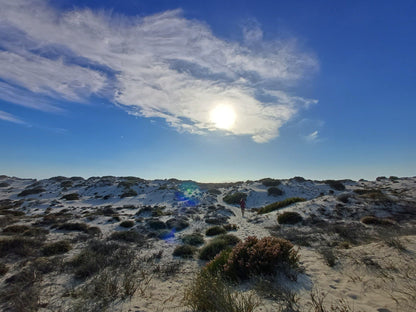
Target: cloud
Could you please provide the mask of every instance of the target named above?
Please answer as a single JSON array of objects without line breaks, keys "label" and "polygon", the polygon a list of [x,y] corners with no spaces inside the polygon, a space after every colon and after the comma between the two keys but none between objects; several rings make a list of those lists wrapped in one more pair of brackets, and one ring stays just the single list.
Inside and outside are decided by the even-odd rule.
[{"label": "cloud", "polygon": [[317,130],[313,132],[306,136],[306,140],[310,142],[314,142],[318,140],[318,136],[319,132]]},{"label": "cloud", "polygon": [[22,125],[28,125],[27,123],[18,118],[11,114],[0,110],[0,120],[6,121]]},{"label": "cloud", "polygon": [[[47,111],[63,109],[58,105],[51,102],[33,101],[33,97],[87,103],[92,95],[106,98],[131,114],[147,118],[162,118],[171,126],[179,131],[203,134],[218,130],[210,119],[210,112],[218,105],[230,105],[234,110],[237,117],[233,127],[226,133],[237,135],[249,135],[257,142],[266,142],[278,136],[279,128],[299,111],[316,101],[289,94],[280,88],[284,85],[292,84],[317,69],[317,61],[311,56],[300,51],[294,42],[265,41],[258,22],[244,26],[245,43],[229,42],[215,36],[205,23],[184,18],[180,9],[143,17],[129,17],[102,11],[83,10],[59,11],[41,0],[0,0],[0,69],[0,90],[8,90],[7,95],[0,95],[2,99],[18,104]],[[25,91],[17,94],[12,92],[20,89]]]}]

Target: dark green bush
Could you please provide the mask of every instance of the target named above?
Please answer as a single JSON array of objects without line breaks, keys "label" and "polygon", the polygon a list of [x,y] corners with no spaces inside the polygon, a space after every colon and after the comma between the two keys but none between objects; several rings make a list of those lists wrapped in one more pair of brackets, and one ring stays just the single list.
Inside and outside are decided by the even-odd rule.
[{"label": "dark green bush", "polygon": [[26,225],[11,225],[9,226],[8,226],[3,229],[3,233],[6,234],[21,234],[30,229],[30,227]]},{"label": "dark green bush", "polygon": [[27,256],[34,255],[39,247],[42,245],[42,242],[36,240],[23,237],[15,237],[8,239],[0,239],[0,258],[10,254],[14,254],[20,256]]},{"label": "dark green bush", "polygon": [[202,234],[198,233],[192,233],[194,234],[189,234],[182,237],[182,242],[189,245],[196,246],[202,245],[204,243],[204,239]]},{"label": "dark green bush", "polygon": [[288,206],[294,203],[305,201],[306,201],[306,199],[297,197],[290,197],[292,198],[288,198],[282,201],[276,202],[268,205],[258,210],[258,214],[263,214],[271,212]]},{"label": "dark green bush", "polygon": [[25,196],[38,194],[46,191],[43,188],[39,186],[38,187],[26,189],[19,193],[17,196],[21,197]]},{"label": "dark green bush", "polygon": [[131,197],[137,196],[138,194],[137,192],[131,189],[127,189],[124,193],[120,195],[120,198]]},{"label": "dark green bush", "polygon": [[173,252],[173,256],[175,256],[183,258],[192,258],[194,255],[197,249],[193,246],[189,245],[184,244],[186,245],[181,245],[176,247]]},{"label": "dark green bush", "polygon": [[79,198],[80,198],[78,193],[69,193],[71,194],[67,194],[61,197],[61,199],[70,200],[79,200]]},{"label": "dark green bush", "polygon": [[387,226],[391,226],[396,224],[394,221],[388,218],[380,218],[373,216],[366,216],[361,219],[361,222],[368,225]]},{"label": "dark green bush", "polygon": [[234,193],[230,193],[223,197],[224,202],[225,202],[228,204],[239,204],[242,198],[246,199],[247,198],[247,194],[240,192],[236,192]]},{"label": "dark green bush", "polygon": [[46,256],[50,256],[54,255],[61,254],[65,253],[71,250],[72,248],[71,244],[67,241],[59,241],[57,242],[51,243],[44,246],[41,251],[42,251],[42,254]]},{"label": "dark green bush", "polygon": [[10,185],[9,184],[5,182],[1,182],[0,185],[0,187],[3,187],[1,188],[5,187],[9,187]]},{"label": "dark green bush", "polygon": [[216,195],[220,195],[221,193],[221,191],[217,189],[210,189],[207,191],[209,194]]},{"label": "dark green bush", "polygon": [[62,188],[69,188],[73,186],[73,182],[70,180],[65,180],[67,181],[62,181],[60,185]]},{"label": "dark green bush", "polygon": [[167,228],[172,229],[173,229],[177,232],[181,231],[189,226],[189,223],[185,220],[181,218],[173,218],[166,221]]},{"label": "dark green bush", "polygon": [[213,259],[216,255],[222,251],[222,250],[229,249],[237,244],[240,240],[234,235],[228,234],[223,234],[225,235],[220,235],[215,238],[209,242],[209,243],[202,247],[200,251],[199,258],[203,260],[209,260]]},{"label": "dark green bush", "polygon": [[152,229],[155,230],[166,229],[166,225],[165,222],[159,220],[151,219],[147,221],[148,226]]},{"label": "dark green bush", "polygon": [[296,268],[298,263],[298,257],[297,252],[293,248],[293,244],[284,239],[272,237],[265,237],[261,239],[254,237],[248,237],[245,241],[238,244],[233,248],[229,255],[227,263],[224,267],[224,273],[231,278],[246,279],[257,275],[273,275],[281,268],[289,267]]},{"label": "dark green bush", "polygon": [[223,228],[227,231],[237,231],[238,227],[236,224],[226,224],[222,226],[224,227]]},{"label": "dark green bush", "polygon": [[2,262],[0,262],[0,277],[4,275],[8,272],[8,267]]},{"label": "dark green bush", "polygon": [[268,196],[280,196],[284,194],[284,192],[280,189],[276,187],[270,187],[268,190]]},{"label": "dark green bush", "polygon": [[299,213],[295,212],[285,212],[283,213],[278,215],[277,220],[279,224],[295,224],[301,222],[303,219],[301,215]]},{"label": "dark green bush", "polygon": [[265,186],[268,187],[272,187],[277,186],[281,184],[281,181],[277,179],[267,178],[265,178],[259,181]]},{"label": "dark green bush", "polygon": [[135,222],[131,220],[127,220],[120,223],[120,225],[121,227],[130,228],[134,226]]},{"label": "dark green bush", "polygon": [[231,247],[227,244],[227,242],[223,240],[213,240],[203,247],[200,251],[199,255],[199,259],[204,260],[210,260],[214,258],[217,254],[226,249]]},{"label": "dark green bush", "polygon": [[325,183],[329,185],[332,189],[336,190],[341,191],[345,190],[345,186],[344,185],[341,181],[333,180],[326,180]]},{"label": "dark green bush", "polygon": [[115,240],[129,242],[141,244],[143,245],[146,241],[145,237],[136,231],[132,230],[128,230],[130,231],[120,231],[114,232],[110,235],[109,239],[111,240]]},{"label": "dark green bush", "polygon": [[226,233],[227,231],[221,226],[215,226],[208,228],[205,233],[208,236],[213,236]]}]

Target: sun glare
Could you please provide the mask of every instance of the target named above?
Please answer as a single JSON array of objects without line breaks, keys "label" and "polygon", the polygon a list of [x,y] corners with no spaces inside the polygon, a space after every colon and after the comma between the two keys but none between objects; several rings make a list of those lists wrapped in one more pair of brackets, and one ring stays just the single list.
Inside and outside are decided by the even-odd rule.
[{"label": "sun glare", "polygon": [[231,128],[234,124],[236,119],[236,115],[234,110],[231,106],[227,105],[217,105],[210,113],[210,121],[214,123],[217,128],[224,129],[226,130]]}]

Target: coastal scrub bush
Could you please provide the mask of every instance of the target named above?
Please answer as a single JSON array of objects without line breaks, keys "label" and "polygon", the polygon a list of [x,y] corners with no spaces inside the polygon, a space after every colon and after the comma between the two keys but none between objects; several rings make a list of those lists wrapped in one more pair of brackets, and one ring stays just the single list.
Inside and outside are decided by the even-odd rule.
[{"label": "coastal scrub bush", "polygon": [[258,210],[258,214],[263,214],[271,212],[279,209],[284,208],[294,203],[306,201],[306,199],[305,198],[295,197],[291,197],[282,201],[276,202],[268,205]]},{"label": "coastal scrub bush", "polygon": [[327,181],[323,181],[327,184],[333,189],[336,190],[341,191],[345,190],[345,186],[344,185],[341,181],[333,180],[325,180]]},{"label": "coastal scrub bush", "polygon": [[73,181],[69,180],[65,180],[67,181],[62,181],[60,185],[62,188],[69,188],[73,186]]},{"label": "coastal scrub bush", "polygon": [[185,245],[186,244],[193,246],[198,246],[203,244],[204,243],[204,239],[202,234],[198,233],[192,233],[194,234],[189,234],[182,237],[182,241]]},{"label": "coastal scrub bush", "polygon": [[280,196],[284,194],[284,192],[280,189],[276,187],[270,187],[268,190],[268,196]]},{"label": "coastal scrub bush", "polygon": [[8,226],[3,229],[3,233],[6,234],[21,234],[30,229],[30,227],[26,225],[11,225],[9,226]]},{"label": "coastal scrub bush", "polygon": [[136,231],[132,230],[127,231],[114,232],[110,235],[109,239],[111,240],[115,240],[129,242],[143,244],[146,242],[145,237]]},{"label": "coastal scrub bush", "polygon": [[8,267],[2,262],[0,262],[0,277],[4,275],[8,272]]},{"label": "coastal scrub bush", "polygon": [[242,198],[246,199],[247,198],[247,194],[240,192],[236,192],[234,193],[230,193],[223,197],[224,202],[225,202],[228,204],[239,204]]},{"label": "coastal scrub bush", "polygon": [[78,193],[69,193],[71,194],[67,194],[61,197],[61,199],[70,200],[79,200],[79,198],[80,198]]},{"label": "coastal scrub bush", "polygon": [[35,254],[36,250],[42,245],[42,242],[35,240],[23,237],[15,237],[8,239],[0,239],[0,258],[10,254],[14,254],[20,256],[29,256]]},{"label": "coastal scrub bush", "polygon": [[387,226],[391,226],[396,224],[395,223],[393,220],[386,218],[380,218],[373,216],[366,216],[361,219],[362,224],[363,223],[369,225]]},{"label": "coastal scrub bush", "polygon": [[135,222],[131,220],[126,220],[124,221],[119,224],[121,227],[130,228],[134,226]]},{"label": "coastal scrub bush", "polygon": [[180,245],[175,248],[173,252],[173,256],[175,256],[183,258],[192,258],[194,254],[196,251],[196,247],[190,245],[184,244],[186,245]]},{"label": "coastal scrub bush", "polygon": [[261,179],[260,181],[264,186],[269,187],[273,187],[277,186],[281,184],[281,181],[277,179],[267,178],[263,178],[265,179]]},{"label": "coastal scrub bush", "polygon": [[210,189],[206,192],[212,195],[220,195],[221,193],[221,191],[217,189]]},{"label": "coastal scrub bush", "polygon": [[147,223],[150,228],[154,230],[166,229],[166,225],[165,222],[159,220],[153,219],[149,219]]},{"label": "coastal scrub bush", "polygon": [[166,223],[167,228],[172,229],[173,229],[178,232],[181,231],[189,226],[189,224],[185,219],[181,218],[174,218],[167,220]]},{"label": "coastal scrub bush", "polygon": [[31,195],[39,194],[40,193],[45,192],[45,189],[41,188],[43,187],[38,186],[38,187],[26,189],[19,193],[17,196],[20,197]]},{"label": "coastal scrub bush", "polygon": [[277,220],[279,224],[295,224],[301,222],[303,219],[301,215],[299,213],[295,212],[285,212],[279,215],[278,214]]},{"label": "coastal scrub bush", "polygon": [[223,227],[226,231],[237,231],[238,227],[236,224],[224,224]]},{"label": "coastal scrub bush", "polygon": [[231,278],[247,279],[254,275],[274,275],[279,269],[288,267],[292,268],[296,268],[298,263],[298,254],[293,248],[293,244],[284,239],[273,237],[266,237],[259,239],[256,237],[253,236],[249,237],[243,242],[238,243],[232,250],[229,255],[228,260],[224,268],[224,273]]},{"label": "coastal scrub bush", "polygon": [[42,249],[42,254],[46,256],[50,256],[54,255],[61,254],[65,253],[71,250],[72,248],[71,244],[69,242],[64,240],[65,241],[60,241],[52,243],[45,245]]},{"label": "coastal scrub bush", "polygon": [[131,189],[127,189],[124,193],[120,195],[120,198],[131,197],[137,196],[138,194],[137,192]]},{"label": "coastal scrub bush", "polygon": [[221,226],[214,226],[209,228],[208,228],[205,233],[208,236],[213,236],[221,234],[225,234],[227,231]]},{"label": "coastal scrub bush", "polygon": [[254,312],[256,308],[260,305],[260,301],[256,298],[252,292],[244,293],[233,290],[235,289],[220,277],[221,276],[211,274],[205,270],[201,270],[185,289],[183,300],[184,305],[188,307],[193,311],[216,312]]},{"label": "coastal scrub bush", "polygon": [[209,242],[209,243],[202,247],[200,251],[199,258],[202,260],[210,260],[214,258],[217,254],[224,250],[229,249],[230,249],[234,246],[239,242],[240,242],[240,239],[234,235],[230,234],[224,234],[218,236]]},{"label": "coastal scrub bush", "polygon": [[1,182],[0,185],[0,187],[8,187],[11,185],[5,182]]}]

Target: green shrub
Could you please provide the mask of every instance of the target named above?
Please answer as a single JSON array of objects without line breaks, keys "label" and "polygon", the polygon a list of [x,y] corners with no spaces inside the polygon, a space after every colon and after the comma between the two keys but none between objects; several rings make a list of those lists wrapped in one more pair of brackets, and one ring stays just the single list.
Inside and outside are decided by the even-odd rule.
[{"label": "green shrub", "polygon": [[110,235],[109,239],[111,240],[115,240],[129,242],[135,243],[144,244],[146,240],[144,236],[133,230],[128,230],[130,231],[124,231],[114,232]]},{"label": "green shrub", "polygon": [[9,226],[8,226],[3,229],[3,233],[6,234],[21,234],[30,229],[30,227],[26,225],[11,225]]},{"label": "green shrub", "polygon": [[221,191],[217,189],[210,189],[206,192],[212,195],[220,195],[221,193]]},{"label": "green shrub", "polygon": [[203,260],[212,260],[217,254],[226,249],[229,249],[234,246],[239,242],[240,242],[240,239],[234,235],[230,234],[224,234],[216,237],[212,240],[206,245],[202,247],[200,251],[199,258]]},{"label": "green shrub", "polygon": [[165,222],[159,220],[151,219],[147,221],[147,223],[150,228],[154,230],[157,230],[166,229],[166,225]]},{"label": "green shrub", "polygon": [[333,180],[325,180],[327,181],[323,181],[327,184],[333,189],[336,190],[341,191],[345,190],[345,186],[344,185],[341,181]]},{"label": "green shrub", "polygon": [[223,228],[227,231],[237,231],[238,227],[236,224],[226,224],[222,226],[224,227]]},{"label": "green shrub", "polygon": [[227,242],[223,240],[213,240],[203,247],[201,249],[199,255],[199,259],[204,260],[212,260],[217,254],[226,249],[231,247],[227,244]]},{"label": "green shrub", "polygon": [[1,182],[0,185],[0,187],[3,187],[1,188],[5,187],[9,187],[10,185],[9,184],[5,182]]},{"label": "green shrub", "polygon": [[223,197],[224,202],[225,202],[228,204],[239,204],[242,198],[246,199],[247,198],[247,194],[240,192],[235,192],[237,193],[233,193],[227,194],[227,195]]},{"label": "green shrub", "polygon": [[183,258],[192,258],[194,254],[196,251],[196,247],[189,245],[184,244],[186,245],[181,245],[176,247],[173,252],[173,256],[175,256]]},{"label": "green shrub", "polygon": [[395,222],[393,220],[386,218],[380,218],[373,216],[366,216],[361,219],[362,224],[363,223],[369,225],[386,226],[390,226],[395,225]]},{"label": "green shrub", "polygon": [[134,226],[135,222],[131,220],[128,220],[124,221],[119,224],[121,227],[130,228]]},{"label": "green shrub", "polygon": [[295,212],[285,212],[277,216],[277,220],[279,224],[295,224],[301,222],[303,219],[301,215],[299,213]]},{"label": "green shrub", "polygon": [[79,198],[80,198],[78,193],[69,193],[71,194],[67,194],[61,197],[61,199],[70,200],[79,200]]},{"label": "green shrub", "polygon": [[221,226],[215,226],[208,228],[205,233],[208,236],[213,236],[226,233],[227,231]]},{"label": "green shrub", "polygon": [[0,262],[0,277],[6,274],[8,271],[9,270],[7,266],[2,262]]},{"label": "green shrub", "polygon": [[46,256],[50,256],[54,255],[61,254],[65,253],[71,250],[72,248],[71,244],[67,241],[60,241],[52,243],[45,245],[42,249],[42,254]]},{"label": "green shrub", "polygon": [[189,223],[185,220],[181,218],[174,218],[167,220],[166,223],[167,228],[172,229],[173,229],[177,232],[181,231],[189,226]]},{"label": "green shrub", "polygon": [[271,212],[279,209],[284,208],[294,203],[306,201],[306,199],[305,198],[295,197],[290,197],[292,198],[288,198],[282,201],[276,202],[268,205],[258,210],[258,214],[263,214]]},{"label": "green shrub", "polygon": [[73,182],[70,180],[65,180],[67,181],[62,181],[60,185],[62,188],[69,188],[73,186]]},{"label": "green shrub", "polygon": [[64,223],[58,226],[57,228],[58,230],[73,231],[79,231],[83,232],[88,233],[89,226],[85,223],[73,223],[67,222],[69,223]]},{"label": "green shrub", "polygon": [[268,196],[280,196],[284,194],[284,192],[280,189],[276,187],[270,187],[268,190]]},{"label": "green shrub", "polygon": [[30,227],[29,229],[23,232],[23,236],[38,237],[45,235],[47,235],[49,232],[49,230],[43,228],[37,227]]},{"label": "green shrub", "polygon": [[224,269],[228,262],[230,254],[232,250],[233,249],[230,248],[223,250],[214,257],[204,268],[205,271],[206,269],[209,273],[217,275],[224,275]]},{"label": "green shrub", "polygon": [[8,239],[0,239],[0,258],[10,254],[14,254],[20,256],[29,256],[35,254],[37,250],[42,244],[40,241],[23,237],[15,237]]},{"label": "green shrub", "polygon": [[254,312],[256,308],[260,305],[260,301],[251,292],[246,294],[235,291],[233,287],[225,282],[221,277],[211,274],[205,270],[201,270],[192,281],[185,289],[183,300],[184,305],[188,307],[193,311],[216,312]]},{"label": "green shrub", "polygon": [[44,188],[38,186],[38,187],[26,189],[19,193],[17,196],[21,197],[25,196],[38,194],[46,191],[44,190],[46,189],[42,189]]},{"label": "green shrub", "polygon": [[277,186],[281,184],[281,181],[277,179],[267,178],[265,178],[259,181],[265,186],[268,187],[272,187]]},{"label": "green shrub", "polygon": [[186,244],[194,246],[198,246],[204,244],[204,239],[202,234],[198,233],[192,233],[194,234],[189,234],[182,237],[182,241],[185,245]]},{"label": "green shrub", "polygon": [[131,189],[127,189],[124,193],[120,195],[120,198],[131,197],[137,196],[138,194],[137,192]]},{"label": "green shrub", "polygon": [[265,237],[261,239],[252,236],[247,238],[244,242],[240,242],[234,247],[229,255],[227,263],[224,267],[224,273],[231,278],[246,279],[254,275],[273,275],[281,268],[289,267],[293,268],[297,267],[298,261],[297,251],[293,250],[293,244],[284,239],[272,237]]}]

